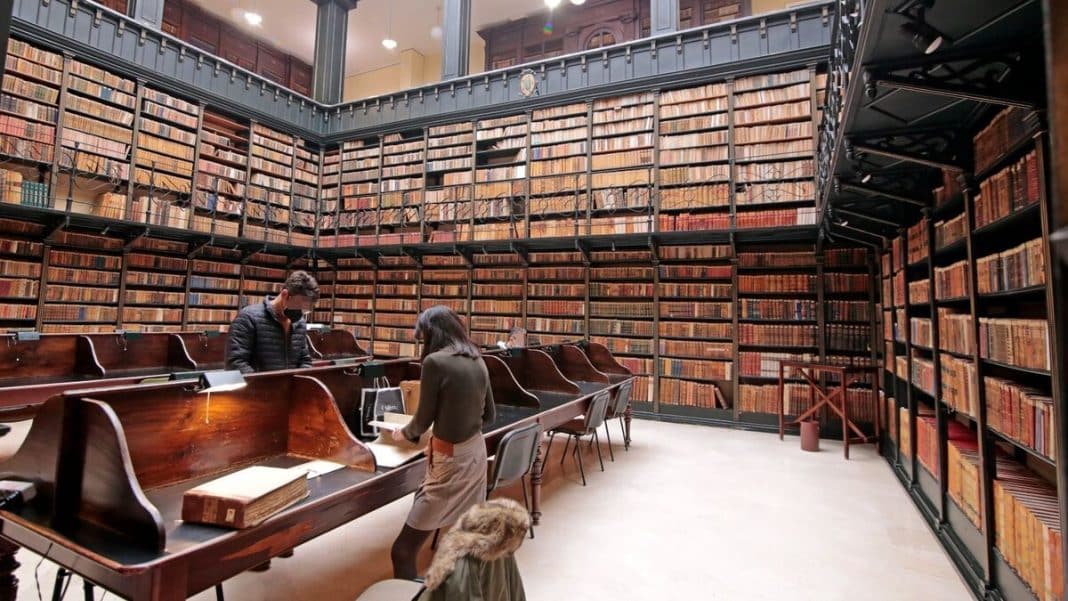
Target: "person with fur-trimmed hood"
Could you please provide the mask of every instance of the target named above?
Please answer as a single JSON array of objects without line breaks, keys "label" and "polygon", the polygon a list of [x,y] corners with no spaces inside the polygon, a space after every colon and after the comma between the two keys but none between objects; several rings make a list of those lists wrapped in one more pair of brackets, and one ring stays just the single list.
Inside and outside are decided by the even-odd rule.
[{"label": "person with fur-trimmed hood", "polygon": [[474,506],[461,517],[456,527],[445,535],[434,557],[426,577],[426,587],[417,601],[526,601],[525,593],[514,555],[523,542],[530,526],[530,515],[524,507],[512,500],[503,498],[488,501]]}]

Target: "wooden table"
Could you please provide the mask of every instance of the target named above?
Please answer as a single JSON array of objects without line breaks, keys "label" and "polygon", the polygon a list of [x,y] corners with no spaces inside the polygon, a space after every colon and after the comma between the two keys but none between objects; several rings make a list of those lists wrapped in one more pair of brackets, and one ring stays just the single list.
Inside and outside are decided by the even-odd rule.
[{"label": "wooden table", "polygon": [[[869,437],[849,417],[847,388],[869,377],[872,385],[873,402],[877,404],[879,392],[879,368],[875,366],[846,366],[800,361],[789,360],[780,362],[778,380],[778,420],[780,441],[784,436],[786,426],[798,426],[803,422],[816,415],[822,408],[827,407],[841,418],[845,459],[849,458],[850,443],[861,443],[878,442],[881,430],[881,420],[877,407],[875,413],[875,431],[873,436]],[[793,421],[787,424],[785,420],[786,390],[785,383],[787,371],[798,371],[808,388],[810,407]],[[838,383],[826,385],[820,380],[827,375],[838,375]],[[855,437],[850,435],[850,431],[856,433]]]},{"label": "wooden table", "polygon": [[[0,466],[0,475],[39,482],[38,500],[17,511],[0,512],[0,600],[16,599],[14,552],[22,546],[124,598],[139,601],[176,601],[207,589],[296,546],[415,491],[424,477],[425,458],[394,469],[378,469],[370,452],[351,435],[341,411],[358,395],[362,379],[358,367],[337,367],[256,374],[248,378],[248,386],[240,391],[213,394],[210,401],[180,382],[67,392],[46,402],[19,454]],[[310,458],[329,459],[349,466],[309,481],[310,496],[255,527],[237,531],[180,522],[181,493],[193,486],[248,465],[289,466]],[[490,451],[507,431],[536,422],[546,431],[583,414],[594,394],[551,374],[549,356],[532,352],[526,376],[539,383],[539,390],[525,390],[500,358],[486,357],[498,405],[497,419],[483,430]],[[418,363],[405,359],[385,363],[390,382],[418,377]],[[544,459],[540,449],[536,461],[532,514],[539,517],[540,475]],[[598,390],[616,387],[619,383],[598,386]]]}]

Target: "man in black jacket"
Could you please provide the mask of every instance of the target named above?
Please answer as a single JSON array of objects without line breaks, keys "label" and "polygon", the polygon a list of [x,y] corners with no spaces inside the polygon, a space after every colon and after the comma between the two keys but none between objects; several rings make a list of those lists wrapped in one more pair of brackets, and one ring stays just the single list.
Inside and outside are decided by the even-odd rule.
[{"label": "man in black jacket", "polygon": [[318,284],[314,278],[304,271],[294,271],[286,280],[280,293],[274,297],[268,297],[261,303],[252,304],[241,309],[229,329],[226,358],[226,369],[236,369],[244,373],[310,367],[312,363],[307,343],[305,314],[312,309],[319,294]]}]

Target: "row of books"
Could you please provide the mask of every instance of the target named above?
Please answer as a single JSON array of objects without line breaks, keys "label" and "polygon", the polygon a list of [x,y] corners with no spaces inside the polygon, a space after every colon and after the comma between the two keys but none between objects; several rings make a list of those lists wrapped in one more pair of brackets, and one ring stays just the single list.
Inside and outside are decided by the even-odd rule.
[{"label": "row of books", "polygon": [[1036,153],[1032,151],[1023,158],[981,182],[979,192],[974,199],[974,213],[975,225],[977,229],[994,222],[1024,207],[1032,205],[1040,200],[1039,177],[1039,167]]},{"label": "row of books", "polygon": [[1046,371],[1050,370],[1049,329],[1046,320],[1037,319],[997,318],[979,317],[979,343],[980,355],[986,359],[1013,366]]},{"label": "row of books", "polygon": [[980,258],[976,261],[977,288],[980,294],[1014,290],[1035,286],[1040,286],[1046,284],[1045,271],[1045,254],[1043,242],[1039,237],[1000,253]]},{"label": "row of books", "polygon": [[658,381],[658,400],[662,404],[710,409],[725,409],[729,408],[723,395],[716,384],[712,382],[699,382],[661,377]]}]

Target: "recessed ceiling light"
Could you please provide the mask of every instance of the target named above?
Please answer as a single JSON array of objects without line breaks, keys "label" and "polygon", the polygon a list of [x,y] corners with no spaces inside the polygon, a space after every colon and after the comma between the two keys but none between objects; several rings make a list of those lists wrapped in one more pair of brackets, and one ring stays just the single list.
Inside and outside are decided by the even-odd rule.
[{"label": "recessed ceiling light", "polygon": [[263,19],[262,15],[256,12],[250,11],[245,11],[243,16],[246,22],[250,25],[255,27],[261,25]]},{"label": "recessed ceiling light", "polygon": [[391,38],[386,38],[382,40],[382,44],[386,49],[391,50],[395,49],[398,46],[397,41]]},{"label": "recessed ceiling light", "polygon": [[557,7],[561,4],[562,0],[544,0],[547,7],[551,10],[551,9],[555,9]]},{"label": "recessed ceiling light", "polygon": [[585,3],[585,0],[570,0],[572,5],[576,5],[577,6],[581,5]]}]

